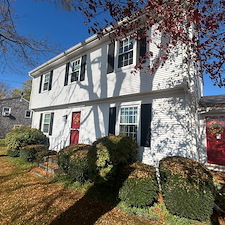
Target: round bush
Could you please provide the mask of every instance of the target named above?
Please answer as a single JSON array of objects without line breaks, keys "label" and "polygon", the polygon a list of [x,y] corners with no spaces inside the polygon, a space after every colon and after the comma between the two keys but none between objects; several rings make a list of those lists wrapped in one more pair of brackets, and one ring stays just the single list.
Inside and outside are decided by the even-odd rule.
[{"label": "round bush", "polygon": [[111,136],[104,137],[99,139],[93,143],[88,154],[88,159],[90,174],[93,180],[97,181],[98,180],[107,180],[113,177],[117,173],[118,169],[121,165],[127,165],[132,163],[136,161],[137,149],[137,145],[135,141],[128,137],[121,135],[116,136],[110,135]]},{"label": "round bush", "polygon": [[11,156],[19,156],[19,150],[23,147],[29,145],[44,144],[46,139],[46,138],[42,131],[39,130],[34,128],[26,127],[19,127],[10,131],[6,136],[5,141],[7,145],[8,153]]},{"label": "round bush", "polygon": [[213,182],[212,176],[208,170],[200,163],[191,159],[180,157],[167,157],[160,161],[160,172],[162,188],[165,203],[167,208],[171,213],[179,216],[197,220],[201,221],[205,221],[212,215],[216,191]]},{"label": "round bush", "polygon": [[37,160],[37,156],[38,152],[40,155],[42,152],[46,152],[46,146],[44,145],[27,145],[29,146],[25,146],[20,149],[20,158],[21,158],[26,161],[30,162],[35,161]]},{"label": "round bush", "polygon": [[135,163],[128,167],[125,167],[125,172],[128,176],[127,180],[123,183],[123,185],[119,191],[119,198],[126,203],[131,206],[141,207],[145,207],[153,204],[158,198],[158,194],[159,190],[156,176],[156,172],[155,168],[148,165],[146,165],[142,163]]}]

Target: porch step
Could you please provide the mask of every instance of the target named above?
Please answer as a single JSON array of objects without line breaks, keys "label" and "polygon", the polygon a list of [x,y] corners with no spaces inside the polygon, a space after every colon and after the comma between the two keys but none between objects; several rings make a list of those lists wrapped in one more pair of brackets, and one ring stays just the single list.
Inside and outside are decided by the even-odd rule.
[{"label": "porch step", "polygon": [[64,171],[60,168],[59,167],[57,163],[57,155],[52,155],[44,157],[42,162],[40,162],[38,167],[37,168],[33,168],[31,172],[39,176],[53,176],[57,174],[62,174],[63,172]]},{"label": "porch step", "polygon": [[54,176],[54,174],[58,174],[63,172],[61,168],[59,168],[59,166],[57,164],[48,162],[41,162],[43,163],[39,163],[39,168],[41,168],[45,170],[49,173],[52,173]]},{"label": "porch step", "polygon": [[221,172],[225,172],[225,166],[213,164],[206,163],[205,166],[210,170],[218,171]]},{"label": "porch step", "polygon": [[52,155],[48,156],[45,156],[43,159],[44,162],[48,162],[53,164],[57,164],[58,161],[57,156],[58,155]]},{"label": "porch step", "polygon": [[31,173],[32,173],[38,176],[43,177],[53,176],[53,174],[52,173],[48,173],[45,169],[38,167],[34,167],[36,168],[32,168]]}]

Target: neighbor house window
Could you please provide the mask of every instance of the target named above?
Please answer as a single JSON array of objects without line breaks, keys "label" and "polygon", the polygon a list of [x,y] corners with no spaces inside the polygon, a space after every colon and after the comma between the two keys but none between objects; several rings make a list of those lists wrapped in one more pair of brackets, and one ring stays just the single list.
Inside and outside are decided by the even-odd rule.
[{"label": "neighbor house window", "polygon": [[30,110],[26,110],[25,113],[25,118],[31,118],[31,114],[32,114]]},{"label": "neighbor house window", "polygon": [[43,89],[43,91],[48,90],[49,90],[50,77],[50,73],[48,73],[44,75]]},{"label": "neighbor house window", "polygon": [[81,59],[78,59],[70,63],[71,71],[71,82],[77,81],[81,78],[79,77],[80,75],[81,63]]},{"label": "neighbor house window", "polygon": [[4,116],[9,116],[11,112],[11,108],[7,107],[3,107],[2,114]]},{"label": "neighbor house window", "polygon": [[138,116],[138,107],[122,107],[120,111],[120,123],[119,127],[120,131],[120,134],[123,134],[130,137],[134,140],[137,140],[137,134]]},{"label": "neighbor house window", "polygon": [[120,68],[128,65],[133,64],[133,41],[135,41],[131,38],[128,38],[124,40],[119,42],[119,46],[118,59],[118,67]]},{"label": "neighbor house window", "polygon": [[45,133],[49,133],[50,124],[51,118],[51,114],[49,113],[50,114],[46,114],[44,115],[43,128],[43,132]]}]

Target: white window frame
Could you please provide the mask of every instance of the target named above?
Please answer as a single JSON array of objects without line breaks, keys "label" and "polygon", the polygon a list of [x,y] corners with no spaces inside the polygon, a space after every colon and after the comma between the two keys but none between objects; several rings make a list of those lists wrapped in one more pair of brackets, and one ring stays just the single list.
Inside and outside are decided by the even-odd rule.
[{"label": "white window frame", "polygon": [[49,72],[45,74],[44,73],[43,86],[42,90],[44,91],[48,91],[49,90],[50,78],[50,72]]},{"label": "white window frame", "polygon": [[[51,120],[51,113],[45,113],[43,116],[43,120],[42,129],[43,133],[48,134],[49,132]],[[49,121],[46,121],[46,116],[49,116]],[[45,126],[47,126],[47,130],[45,130]]]},{"label": "white window frame", "polygon": [[[32,115],[32,111],[30,110],[26,110],[25,113],[25,118],[31,118]],[[31,115],[27,116],[27,112],[31,113],[29,114]]]},{"label": "white window frame", "polygon": [[[9,116],[11,113],[11,108],[9,107],[3,107],[2,112],[3,117],[4,116]],[[7,114],[8,115],[6,115],[6,114]]]},{"label": "white window frame", "polygon": [[117,68],[122,68],[127,66],[132,65],[134,64],[135,54],[134,50],[135,48],[135,42],[133,38],[129,37],[123,40],[119,41],[118,40],[117,51]]},{"label": "white window frame", "polygon": [[[119,134],[123,134],[130,137],[136,141],[139,142],[139,110],[140,112],[139,106],[135,105],[130,106],[130,105],[128,106],[121,106],[119,110],[119,116],[118,120],[119,128]],[[135,131],[130,131],[129,127],[132,128],[130,127],[134,126],[133,128],[137,130]],[[135,114],[131,114],[132,110],[134,111],[132,112],[136,112]],[[121,131],[121,130],[123,126],[125,130],[123,131]],[[122,119],[122,116],[124,116],[124,119]],[[123,114],[124,113],[126,114]]]},{"label": "white window frame", "polygon": [[75,81],[80,81],[81,65],[81,58],[77,58],[77,59],[70,62],[69,75],[70,83],[77,82]]}]

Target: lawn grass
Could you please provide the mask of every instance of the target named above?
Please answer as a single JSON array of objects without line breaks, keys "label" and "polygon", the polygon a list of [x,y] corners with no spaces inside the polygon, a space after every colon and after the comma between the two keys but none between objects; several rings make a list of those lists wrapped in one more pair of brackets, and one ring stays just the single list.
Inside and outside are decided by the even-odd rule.
[{"label": "lawn grass", "polygon": [[67,176],[63,175],[53,178],[43,178],[35,176],[31,172],[31,168],[36,165],[32,163],[26,163],[19,158],[11,158],[5,155],[7,149],[0,147],[0,155],[5,157],[0,157],[0,221],[1,225],[16,224],[26,225],[41,224],[61,224],[59,225],[75,224],[79,225],[86,224],[97,224],[106,225],[104,224],[117,225],[152,225],[206,225],[217,224],[209,221],[203,223],[174,216],[167,211],[162,199],[151,207],[140,209],[130,207],[119,201],[112,203],[110,197],[110,190],[103,186],[99,187],[91,183],[83,185],[71,181]]}]

